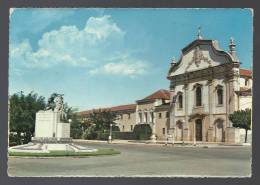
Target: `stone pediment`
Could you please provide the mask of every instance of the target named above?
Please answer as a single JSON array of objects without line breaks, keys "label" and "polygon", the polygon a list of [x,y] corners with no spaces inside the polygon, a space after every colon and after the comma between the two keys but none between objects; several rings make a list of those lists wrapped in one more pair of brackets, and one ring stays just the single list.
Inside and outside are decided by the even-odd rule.
[{"label": "stone pediment", "polygon": [[185,73],[199,70],[220,65],[227,63],[230,63],[234,61],[232,57],[229,53],[224,51],[220,49],[217,43],[217,41],[209,40],[195,40],[190,44],[186,47],[182,49],[182,53],[180,58],[178,62],[176,64],[172,65],[170,69],[168,74],[168,78]]}]

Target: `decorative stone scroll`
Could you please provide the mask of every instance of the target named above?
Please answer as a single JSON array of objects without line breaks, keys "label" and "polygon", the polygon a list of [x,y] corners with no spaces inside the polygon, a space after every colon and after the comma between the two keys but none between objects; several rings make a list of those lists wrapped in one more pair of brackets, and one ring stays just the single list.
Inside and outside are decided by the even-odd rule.
[{"label": "decorative stone scroll", "polygon": [[199,67],[199,66],[202,60],[203,61],[204,61],[208,63],[210,68],[211,64],[211,62],[208,58],[203,55],[202,51],[201,51],[199,46],[197,46],[194,51],[193,54],[192,60],[188,63],[188,65],[185,70],[186,72],[190,66],[191,66],[194,62],[196,66]]}]

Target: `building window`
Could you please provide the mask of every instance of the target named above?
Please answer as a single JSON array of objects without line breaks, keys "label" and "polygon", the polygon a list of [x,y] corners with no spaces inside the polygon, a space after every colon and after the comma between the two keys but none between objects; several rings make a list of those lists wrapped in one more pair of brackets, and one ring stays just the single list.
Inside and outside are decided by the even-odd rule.
[{"label": "building window", "polygon": [[178,97],[178,104],[180,109],[184,108],[183,107],[183,97],[181,93]]},{"label": "building window", "polygon": [[128,119],[130,119],[130,112],[128,115]]},{"label": "building window", "polygon": [[131,127],[131,132],[133,129],[133,125],[129,126]]},{"label": "building window", "polygon": [[165,135],[165,128],[163,128],[162,131],[163,135]]},{"label": "building window", "polygon": [[162,113],[158,113],[159,120],[162,116]]},{"label": "building window", "polygon": [[150,112],[151,121],[153,124],[154,120],[154,113],[152,112]]},{"label": "building window", "polygon": [[245,86],[248,86],[248,79],[245,79]]},{"label": "building window", "polygon": [[169,112],[166,112],[166,118],[169,118]]},{"label": "building window", "polygon": [[202,106],[202,96],[201,87],[200,86],[196,88],[196,106]]},{"label": "building window", "polygon": [[217,89],[217,94],[218,104],[221,105],[223,104],[223,90],[224,89],[221,88]]},{"label": "building window", "polygon": [[142,113],[140,111],[139,116],[139,123],[142,123]]},{"label": "building window", "polygon": [[145,117],[145,123],[149,122],[148,121],[148,119],[147,112],[144,113]]}]

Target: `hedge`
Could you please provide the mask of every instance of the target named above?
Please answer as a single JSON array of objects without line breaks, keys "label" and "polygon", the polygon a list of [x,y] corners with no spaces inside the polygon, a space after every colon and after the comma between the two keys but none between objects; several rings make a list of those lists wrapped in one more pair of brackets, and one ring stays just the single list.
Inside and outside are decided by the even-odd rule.
[{"label": "hedge", "polygon": [[152,134],[152,130],[149,124],[137,124],[139,125],[135,125],[134,130],[133,129],[134,136],[136,140],[149,140]]}]

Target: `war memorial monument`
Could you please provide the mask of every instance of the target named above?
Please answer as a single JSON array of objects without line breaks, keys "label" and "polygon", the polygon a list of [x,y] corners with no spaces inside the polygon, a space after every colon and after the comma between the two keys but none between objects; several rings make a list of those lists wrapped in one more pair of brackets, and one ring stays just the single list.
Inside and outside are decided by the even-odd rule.
[{"label": "war memorial monument", "polygon": [[63,98],[61,94],[54,98],[55,106],[53,111],[51,107],[47,106],[47,108],[36,113],[35,130],[35,137],[32,137],[32,142],[28,143],[28,144],[11,147],[10,146],[9,151],[14,152],[20,152],[41,153],[48,153],[51,151],[60,151],[83,152],[96,152],[98,149],[94,149],[77,145],[72,142],[72,138],[70,136],[70,124],[71,120],[69,119],[67,122],[67,116],[63,109]]}]

